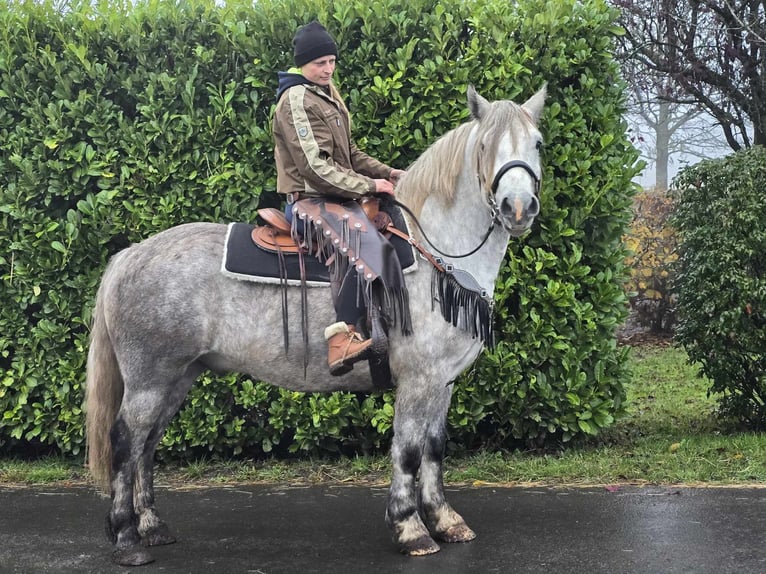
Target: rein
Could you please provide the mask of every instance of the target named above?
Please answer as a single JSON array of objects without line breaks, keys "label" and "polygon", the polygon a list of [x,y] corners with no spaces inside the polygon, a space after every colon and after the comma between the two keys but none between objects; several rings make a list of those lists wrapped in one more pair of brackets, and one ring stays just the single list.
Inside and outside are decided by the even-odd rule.
[{"label": "rein", "polygon": [[[482,248],[494,230],[496,223],[498,211],[496,205],[491,208],[492,212],[492,219],[486,233],[480,243],[472,250],[464,254],[456,255],[446,253],[435,246],[424,231],[418,219],[412,211],[407,206],[395,199],[392,202],[406,212],[413,220],[426,242],[432,246],[433,250],[445,257],[457,259],[467,257],[475,253]],[[410,243],[416,245],[413,238],[406,238]]]},{"label": "rein", "polygon": [[[490,188],[490,194],[488,194],[488,198],[491,220],[488,229],[478,245],[473,249],[466,253],[460,254],[449,254],[439,249],[430,239],[424,231],[418,219],[412,211],[407,206],[393,198],[393,203],[406,212],[413,220],[425,240],[436,252],[445,257],[452,259],[458,259],[467,257],[474,254],[482,248],[492,234],[499,219],[500,210],[496,202],[494,197],[501,179],[508,171],[514,168],[522,168],[532,177],[535,185],[535,195],[539,195],[541,183],[540,179],[529,164],[521,160],[512,160],[507,162],[499,169],[494,178]],[[417,247],[411,238],[407,240]]]}]

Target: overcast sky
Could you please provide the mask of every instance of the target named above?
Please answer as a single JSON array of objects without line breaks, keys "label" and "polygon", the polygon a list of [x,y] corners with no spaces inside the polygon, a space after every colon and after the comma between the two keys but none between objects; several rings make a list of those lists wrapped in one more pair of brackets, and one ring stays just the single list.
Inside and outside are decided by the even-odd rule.
[{"label": "overcast sky", "polygon": [[[678,137],[686,138],[684,144],[687,148],[696,152],[696,154],[672,153],[668,167],[668,177],[670,182],[680,170],[689,165],[695,164],[703,159],[723,157],[733,152],[726,142],[720,127],[707,124],[704,129],[704,137],[709,141],[703,149],[694,145],[695,138],[700,137],[692,132],[681,133]],[[634,179],[644,187],[654,187],[656,181],[654,160],[654,142],[648,131],[643,130],[644,141],[634,141],[634,145],[642,152],[642,159],[647,162],[647,166],[641,174]]]}]

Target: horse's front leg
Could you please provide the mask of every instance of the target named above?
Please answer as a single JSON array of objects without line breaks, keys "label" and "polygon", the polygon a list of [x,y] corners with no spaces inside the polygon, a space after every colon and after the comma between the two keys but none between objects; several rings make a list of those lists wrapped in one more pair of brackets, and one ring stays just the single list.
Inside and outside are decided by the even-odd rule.
[{"label": "horse's front leg", "polygon": [[471,541],[477,536],[467,525],[461,515],[454,511],[447,502],[444,494],[443,479],[443,463],[446,441],[446,408],[441,422],[435,421],[428,429],[420,472],[420,497],[421,509],[424,519],[432,534],[437,540],[450,543]]},{"label": "horse's front leg", "polygon": [[420,376],[398,385],[394,422],[394,435],[392,447],[393,473],[386,516],[389,527],[393,530],[394,541],[403,553],[411,555],[428,555],[439,551],[439,546],[432,538],[428,526],[437,538],[447,541],[453,541],[463,521],[447,504],[444,498],[441,464],[446,441],[445,420],[451,397],[451,388],[426,376]]},{"label": "horse's front leg", "polygon": [[440,550],[439,546],[432,538],[420,515],[417,485],[417,477],[423,454],[422,448],[425,431],[421,421],[411,416],[404,416],[397,409],[394,422],[395,430],[391,452],[393,467],[391,484],[386,512],[386,521],[393,534],[393,540],[401,552],[413,556],[433,554]]},{"label": "horse's front leg", "polygon": [[451,398],[451,387],[442,384],[427,384],[421,380],[398,385],[392,451],[393,473],[386,516],[388,524],[393,531],[394,541],[402,552],[411,555],[425,555],[439,552],[439,547],[432,537],[445,542],[466,542],[474,539],[476,535],[467,525],[462,517],[448,504],[444,495],[442,466],[446,442],[446,418]]}]

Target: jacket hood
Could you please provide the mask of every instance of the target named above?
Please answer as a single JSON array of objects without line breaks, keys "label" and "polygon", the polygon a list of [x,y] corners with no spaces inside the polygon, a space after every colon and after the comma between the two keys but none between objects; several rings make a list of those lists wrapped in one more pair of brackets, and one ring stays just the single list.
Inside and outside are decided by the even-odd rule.
[{"label": "jacket hood", "polygon": [[286,72],[282,71],[278,72],[278,87],[276,97],[276,101],[278,102],[285,91],[290,88],[297,85],[313,85],[313,83],[308,80],[301,74],[296,71],[291,70]]}]

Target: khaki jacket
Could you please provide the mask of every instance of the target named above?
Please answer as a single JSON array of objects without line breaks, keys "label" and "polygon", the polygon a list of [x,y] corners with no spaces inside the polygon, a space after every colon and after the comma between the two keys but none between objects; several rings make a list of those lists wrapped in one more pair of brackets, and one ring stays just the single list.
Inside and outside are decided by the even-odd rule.
[{"label": "khaki jacket", "polygon": [[280,96],[273,119],[274,151],[277,170],[277,189],[281,194],[306,193],[316,195],[329,195],[347,198],[356,198],[375,191],[374,178],[387,179],[392,168],[360,151],[351,140],[349,116],[345,108],[334,100],[320,87],[310,83],[301,83],[287,88]]}]

